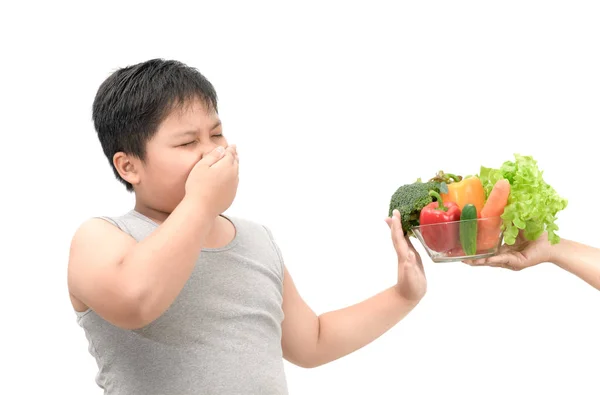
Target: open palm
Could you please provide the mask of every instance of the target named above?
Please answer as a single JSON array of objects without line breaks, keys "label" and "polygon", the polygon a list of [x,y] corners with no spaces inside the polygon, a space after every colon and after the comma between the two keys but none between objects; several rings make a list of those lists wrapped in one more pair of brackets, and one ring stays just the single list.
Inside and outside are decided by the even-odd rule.
[{"label": "open palm", "polygon": [[397,254],[398,260],[398,279],[396,287],[401,296],[408,300],[420,300],[426,292],[427,286],[427,282],[421,257],[412,244],[409,237],[405,236],[401,225],[400,214],[398,210],[394,210],[392,218],[386,218],[386,222],[390,228],[393,244]]},{"label": "open palm", "polygon": [[542,234],[537,240],[533,241],[526,239],[522,231],[518,235],[515,243],[512,245],[503,244],[496,255],[486,258],[474,260],[468,260],[463,262],[473,266],[483,266],[500,267],[517,271],[548,261],[547,251],[548,247],[547,233]]}]

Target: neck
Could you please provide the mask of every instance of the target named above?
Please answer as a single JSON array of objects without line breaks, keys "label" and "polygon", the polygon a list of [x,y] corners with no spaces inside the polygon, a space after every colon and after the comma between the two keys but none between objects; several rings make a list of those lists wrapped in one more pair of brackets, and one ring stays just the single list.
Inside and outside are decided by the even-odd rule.
[{"label": "neck", "polygon": [[145,216],[149,218],[155,222],[160,225],[167,219],[171,212],[165,212],[148,206],[136,200],[136,203],[134,207],[134,210]]},{"label": "neck", "polygon": [[[236,232],[234,226],[230,221],[221,215],[219,215],[216,220],[215,223],[207,237],[205,248],[219,248],[229,244],[235,236]],[[149,206],[137,200],[134,209],[134,210],[150,219],[159,225],[163,223],[167,219],[171,212],[166,212]]]}]

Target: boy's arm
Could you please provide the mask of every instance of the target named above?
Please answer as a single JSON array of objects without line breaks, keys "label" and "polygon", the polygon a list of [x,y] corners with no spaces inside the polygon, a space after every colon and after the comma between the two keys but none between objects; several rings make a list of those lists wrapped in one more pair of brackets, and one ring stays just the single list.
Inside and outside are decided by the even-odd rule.
[{"label": "boy's arm", "polygon": [[185,186],[185,197],[162,224],[150,235],[139,243],[112,225],[98,219],[90,220],[80,227],[73,238],[70,251],[68,273],[68,288],[73,299],[84,304],[108,321],[119,327],[130,329],[143,327],[157,318],[172,304],[189,278],[212,226],[219,213],[223,212],[232,202],[238,184],[238,161],[235,146],[229,146],[226,151],[220,147],[203,157],[189,173]]},{"label": "boy's arm", "polygon": [[285,318],[282,324],[283,331],[282,342],[284,358],[290,362],[302,367],[311,368],[325,364],[356,351],[379,337],[403,319],[417,304],[418,300],[409,300],[401,296],[396,287],[392,287],[360,303],[339,310],[333,311],[317,316],[304,301],[299,294],[290,275],[286,268],[284,280],[284,297],[283,306]]},{"label": "boy's arm", "polygon": [[386,221],[391,230],[392,239],[398,258],[398,277],[397,284],[364,301],[346,308],[330,312],[317,316],[301,298],[288,271],[284,268],[284,285],[283,308],[285,316],[282,326],[282,345],[284,356],[288,361],[303,367],[314,367],[325,364],[351,353],[373,341],[390,329],[406,316],[419,302],[426,292],[426,280],[421,259],[408,238],[403,236],[399,212],[395,210],[392,218],[387,218]]},{"label": "boy's arm", "polygon": [[68,276],[69,290],[73,297],[87,306],[108,321],[119,327],[130,329],[138,328],[148,324],[162,314],[176,298],[189,277],[214,220],[213,216],[200,211],[198,205],[185,200],[173,212],[149,237],[138,243],[134,239],[106,221],[99,219],[92,219],[83,224],[76,233],[73,239],[70,252]]}]

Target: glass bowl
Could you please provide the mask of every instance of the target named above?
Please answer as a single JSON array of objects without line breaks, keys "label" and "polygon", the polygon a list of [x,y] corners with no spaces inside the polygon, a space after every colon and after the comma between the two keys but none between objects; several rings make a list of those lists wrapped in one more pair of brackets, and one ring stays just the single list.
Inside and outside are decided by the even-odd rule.
[{"label": "glass bowl", "polygon": [[503,241],[502,222],[501,217],[489,217],[469,220],[463,220],[422,225],[411,228],[414,235],[423,246],[433,262],[452,262],[489,257],[497,253]]}]

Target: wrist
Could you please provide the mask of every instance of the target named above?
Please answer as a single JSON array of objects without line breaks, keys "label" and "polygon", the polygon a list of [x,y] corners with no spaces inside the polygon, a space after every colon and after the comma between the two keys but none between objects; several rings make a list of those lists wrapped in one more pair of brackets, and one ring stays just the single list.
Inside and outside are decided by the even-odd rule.
[{"label": "wrist", "polygon": [[560,267],[563,267],[564,259],[564,251],[567,246],[571,241],[565,239],[561,239],[558,244],[552,245],[549,244],[548,251],[548,261]]},{"label": "wrist", "polygon": [[212,218],[216,218],[220,214],[214,207],[214,205],[211,205],[206,202],[207,198],[202,198],[202,196],[197,196],[197,194],[192,194],[186,193],[183,198],[179,205],[185,210],[189,212],[190,214],[195,215],[203,216]]},{"label": "wrist", "polygon": [[404,307],[408,306],[412,308],[416,306],[420,302],[424,295],[424,294],[415,293],[415,292],[411,290],[407,290],[405,286],[400,283],[396,283],[390,290],[392,293],[395,301],[399,306]]},{"label": "wrist", "polygon": [[185,217],[193,222],[198,223],[207,223],[211,225],[216,219],[220,213],[216,212],[216,211],[209,208],[210,206],[204,203],[198,198],[185,195],[184,197],[178,206],[177,209],[185,214]]}]

